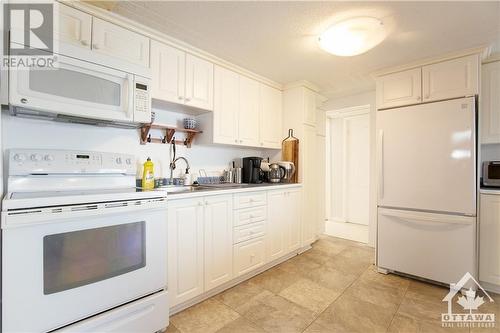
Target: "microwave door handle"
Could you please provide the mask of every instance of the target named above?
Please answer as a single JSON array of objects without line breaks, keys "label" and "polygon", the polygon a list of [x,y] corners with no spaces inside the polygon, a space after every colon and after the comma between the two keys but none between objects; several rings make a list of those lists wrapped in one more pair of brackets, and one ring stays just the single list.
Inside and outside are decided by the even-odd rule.
[{"label": "microwave door handle", "polygon": [[500,165],[500,161],[492,161],[488,163],[491,165]]},{"label": "microwave door handle", "polygon": [[133,76],[127,73],[125,83],[124,82],[125,87],[124,89],[125,93],[125,97],[124,101],[125,107],[125,111],[127,119],[131,119],[132,114],[131,99],[133,100]]}]

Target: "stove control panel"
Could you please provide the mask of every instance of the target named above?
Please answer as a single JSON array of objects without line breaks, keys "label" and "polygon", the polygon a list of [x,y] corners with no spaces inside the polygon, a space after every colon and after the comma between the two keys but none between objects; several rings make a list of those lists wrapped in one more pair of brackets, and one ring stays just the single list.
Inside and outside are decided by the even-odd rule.
[{"label": "stove control panel", "polygon": [[50,174],[120,174],[135,175],[137,167],[134,155],[113,153],[65,150],[45,150],[23,149],[14,149],[9,152],[9,175]]}]

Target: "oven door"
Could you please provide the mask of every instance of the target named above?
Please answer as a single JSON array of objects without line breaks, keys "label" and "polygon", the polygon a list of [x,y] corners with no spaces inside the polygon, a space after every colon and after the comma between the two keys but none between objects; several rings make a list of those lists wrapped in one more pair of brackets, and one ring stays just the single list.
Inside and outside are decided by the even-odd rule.
[{"label": "oven door", "polygon": [[[120,203],[113,203],[107,208],[80,206],[68,214],[68,207],[52,207],[53,214],[44,209],[39,212],[40,218],[36,218],[37,212],[32,212],[24,220],[21,214],[2,215],[11,227],[4,227],[2,248],[3,256],[2,268],[3,272],[2,291],[3,296],[2,317],[3,332],[46,332],[167,288],[167,253],[166,208],[135,209],[130,207],[120,209]],[[16,218],[20,222],[18,227],[14,226]],[[26,220],[30,222],[23,225]]]},{"label": "oven door", "polygon": [[64,56],[59,54],[57,58],[58,68],[45,70],[33,68],[27,69],[11,69],[9,75],[9,104],[21,108],[92,119],[125,122],[134,122],[134,75],[92,63]]}]

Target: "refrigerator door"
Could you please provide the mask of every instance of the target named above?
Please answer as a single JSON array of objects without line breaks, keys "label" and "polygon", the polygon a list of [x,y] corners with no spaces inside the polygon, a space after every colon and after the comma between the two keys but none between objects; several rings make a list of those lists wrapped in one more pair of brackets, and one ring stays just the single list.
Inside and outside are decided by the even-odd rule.
[{"label": "refrigerator door", "polygon": [[475,277],[477,271],[475,259],[476,219],[471,217],[397,210],[378,208],[377,267],[412,275],[444,283],[456,283],[468,271]]},{"label": "refrigerator door", "polygon": [[476,167],[475,98],[466,98],[381,111],[377,112],[378,152],[378,206],[441,212],[449,212],[476,216]]}]

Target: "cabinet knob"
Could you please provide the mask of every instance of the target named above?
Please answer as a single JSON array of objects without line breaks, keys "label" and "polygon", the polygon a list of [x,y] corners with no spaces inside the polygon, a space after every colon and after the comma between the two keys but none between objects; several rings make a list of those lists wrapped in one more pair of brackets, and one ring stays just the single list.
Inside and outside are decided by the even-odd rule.
[{"label": "cabinet knob", "polygon": [[425,95],[425,99],[429,99],[429,95],[427,95],[429,94]]},{"label": "cabinet knob", "polygon": [[178,99],[181,100],[184,98],[182,96],[178,96]]},{"label": "cabinet knob", "polygon": [[417,96],[417,101],[420,101],[421,100],[421,96]]},{"label": "cabinet knob", "polygon": [[239,142],[237,141],[239,140],[235,139],[235,143]]},{"label": "cabinet knob", "polygon": [[243,143],[243,140],[239,140],[240,143]]},{"label": "cabinet knob", "polygon": [[99,49],[100,48],[99,44],[94,43],[93,46],[92,44],[93,49]]},{"label": "cabinet knob", "polygon": [[198,202],[198,206],[203,206],[203,203],[202,202]]},{"label": "cabinet knob", "polygon": [[185,98],[186,103],[187,102],[191,101],[191,98]]},{"label": "cabinet knob", "polygon": [[89,42],[85,40],[81,40],[80,43],[84,46],[88,46],[89,44]]}]

